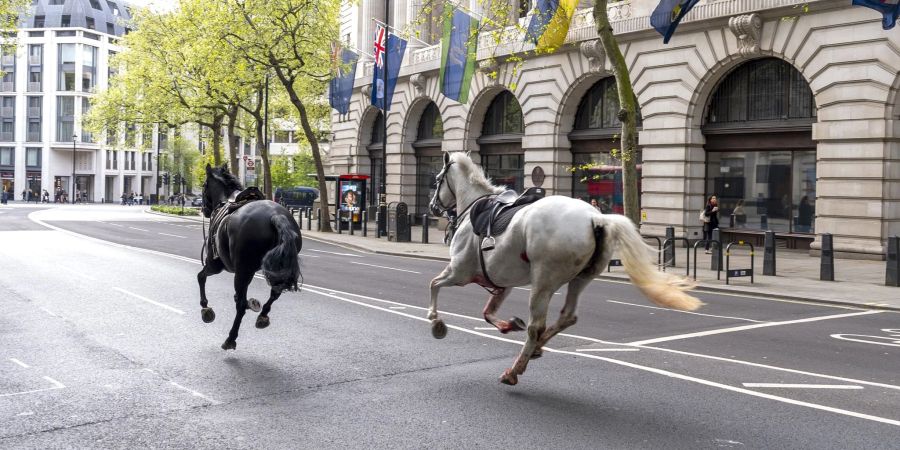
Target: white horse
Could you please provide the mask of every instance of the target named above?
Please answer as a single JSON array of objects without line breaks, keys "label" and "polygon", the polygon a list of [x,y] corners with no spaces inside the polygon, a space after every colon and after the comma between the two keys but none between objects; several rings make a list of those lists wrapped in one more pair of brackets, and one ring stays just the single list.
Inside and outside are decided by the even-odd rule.
[{"label": "white horse", "polygon": [[[526,343],[512,366],[501,375],[500,382],[514,386],[530,360],[541,356],[543,346],[554,336],[576,322],[575,311],[579,295],[592,280],[605,269],[614,251],[618,248],[625,268],[633,283],[653,302],[664,307],[688,311],[697,309],[702,303],[685,292],[691,287],[682,279],[657,271],[651,254],[656,251],[646,244],[630,220],[622,215],[604,215],[586,202],[563,196],[549,196],[527,206],[516,213],[505,232],[496,237],[495,248],[484,252],[484,266],[489,275],[483,273],[479,259],[482,239],[474,233],[468,210],[477,199],[503,192],[505,188],[494,186],[465,153],[444,154],[444,167],[436,178],[437,188],[429,206],[437,216],[454,207],[459,211],[459,227],[452,240],[450,249],[451,259],[447,267],[431,281],[431,302],[428,317],[432,322],[432,334],[439,339],[446,335],[447,327],[438,316],[437,297],[441,287],[475,283],[493,291],[483,311],[484,319],[503,333],[524,330],[522,319],[498,320],[495,314],[513,287],[531,284],[530,309]],[[545,326],[549,303],[554,293],[568,282],[567,296],[558,321],[549,327]]]}]

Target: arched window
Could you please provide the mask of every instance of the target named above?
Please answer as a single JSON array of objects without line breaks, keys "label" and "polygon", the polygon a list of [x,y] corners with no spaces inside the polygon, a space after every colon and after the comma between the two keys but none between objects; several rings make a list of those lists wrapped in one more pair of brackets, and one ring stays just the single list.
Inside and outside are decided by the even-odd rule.
[{"label": "arched window", "polygon": [[371,184],[368,189],[369,205],[378,205],[381,186],[382,174],[384,166],[384,148],[383,144],[384,130],[384,117],[383,112],[379,111],[372,128],[370,143],[366,146],[370,159],[370,164],[371,176],[370,180]]},{"label": "arched window", "polygon": [[524,123],[521,108],[518,102],[511,92],[505,90],[493,99],[488,109],[483,122],[482,135],[478,140],[481,156],[481,164],[487,175],[497,184],[501,184],[518,191],[522,191],[524,187],[524,154],[522,150],[521,143],[524,130]]},{"label": "arched window", "polygon": [[441,145],[443,136],[443,126],[439,111],[435,103],[429,103],[422,115],[417,126],[417,140],[412,144],[415,150],[417,174],[416,189],[416,214],[417,220],[422,214],[429,213],[428,204],[434,193],[435,186],[435,178],[443,166]]},{"label": "arched window", "polygon": [[[716,194],[719,199],[721,228],[732,235],[770,230],[786,233],[814,233],[816,189],[816,146],[811,133],[811,125],[817,114],[811,89],[799,71],[786,62],[775,58],[764,58],[745,63],[737,67],[718,84],[709,101],[703,129],[706,141],[706,196]],[[803,238],[792,238],[798,246]]]},{"label": "arched window", "polygon": [[[618,118],[620,107],[615,77],[607,77],[596,82],[580,100],[573,129],[569,135],[573,160],[572,175],[573,197],[587,201],[596,200],[604,213],[624,213],[622,172],[623,167],[620,155],[613,151],[621,147],[620,143],[621,123]],[[641,151],[637,150],[638,189],[640,192],[641,160]],[[641,118],[638,110],[637,124],[641,125]]]}]

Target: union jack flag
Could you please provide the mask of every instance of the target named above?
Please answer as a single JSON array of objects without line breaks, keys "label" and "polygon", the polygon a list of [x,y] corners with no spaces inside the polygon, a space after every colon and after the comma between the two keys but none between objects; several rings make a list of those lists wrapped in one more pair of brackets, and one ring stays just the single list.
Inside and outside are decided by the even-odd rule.
[{"label": "union jack flag", "polygon": [[376,24],[375,32],[374,51],[375,64],[379,67],[383,67],[383,63],[385,48],[386,31],[385,27],[379,24]]}]

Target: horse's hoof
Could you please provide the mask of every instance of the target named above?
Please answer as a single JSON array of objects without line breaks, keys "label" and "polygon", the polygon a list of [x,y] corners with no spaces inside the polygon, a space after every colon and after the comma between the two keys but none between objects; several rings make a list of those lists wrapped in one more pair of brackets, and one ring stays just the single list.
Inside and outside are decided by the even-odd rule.
[{"label": "horse's hoof", "polygon": [[431,329],[433,337],[437,339],[443,339],[447,334],[448,329],[446,325],[442,319],[434,319],[431,323]]},{"label": "horse's hoof", "polygon": [[248,305],[249,309],[257,313],[261,311],[261,304],[257,299],[253,298],[252,298],[248,300]]},{"label": "horse's hoof", "polygon": [[512,386],[516,385],[518,381],[517,376],[511,373],[510,369],[507,369],[500,378],[500,383]]},{"label": "horse's hoof", "polygon": [[256,328],[261,329],[268,327],[270,325],[270,321],[268,317],[266,316],[258,316],[256,322]]},{"label": "horse's hoof", "polygon": [[235,350],[236,348],[236,341],[233,341],[229,339],[228,339],[222,344],[221,348],[224,350]]},{"label": "horse's hoof", "polygon": [[543,352],[542,348],[539,348],[535,349],[530,358],[531,360],[538,359],[543,356]]},{"label": "horse's hoof", "polygon": [[510,327],[509,331],[523,331],[526,329],[526,325],[524,321],[517,317],[513,317],[509,319]]},{"label": "horse's hoof", "polygon": [[204,323],[210,323],[214,321],[215,319],[215,314],[212,308],[211,307],[201,308],[201,317]]}]

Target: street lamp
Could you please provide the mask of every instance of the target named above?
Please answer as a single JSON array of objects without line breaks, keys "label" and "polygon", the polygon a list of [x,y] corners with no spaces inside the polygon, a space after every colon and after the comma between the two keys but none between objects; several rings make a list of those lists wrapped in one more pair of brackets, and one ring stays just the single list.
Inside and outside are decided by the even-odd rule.
[{"label": "street lamp", "polygon": [[75,204],[75,197],[74,193],[76,186],[75,171],[76,173],[76,141],[78,137],[74,132],[72,137],[73,141],[73,154],[72,177],[72,188],[70,192],[71,196],[71,203]]}]

